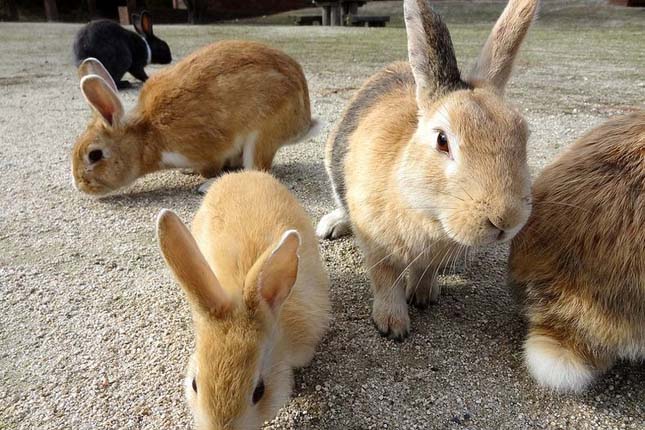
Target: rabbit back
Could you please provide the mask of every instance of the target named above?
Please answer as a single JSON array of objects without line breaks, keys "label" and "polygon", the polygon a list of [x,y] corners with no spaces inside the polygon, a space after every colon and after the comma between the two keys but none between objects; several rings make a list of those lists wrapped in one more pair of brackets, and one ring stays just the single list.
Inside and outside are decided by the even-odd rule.
[{"label": "rabbit back", "polygon": [[282,145],[294,142],[308,131],[312,124],[309,94],[306,79],[300,65],[285,53],[259,43],[242,41],[226,41],[215,43],[198,50],[170,68],[161,71],[150,78],[142,90],[137,109],[142,119],[162,131],[169,150],[178,152],[196,164],[192,166],[205,176],[212,177],[229,160],[242,157],[243,147],[252,143],[255,148],[256,161],[251,168],[269,169],[275,153]]},{"label": "rabbit back", "polygon": [[89,23],[78,32],[73,46],[74,56],[76,67],[85,59],[91,57],[97,58],[105,67],[113,78],[115,82],[119,82],[125,73],[131,68],[133,61],[133,55],[132,51],[133,37],[139,37],[134,33],[120,26],[119,24],[109,20],[97,20]]},{"label": "rabbit back", "polygon": [[368,79],[352,99],[334,128],[327,141],[325,163],[328,175],[330,179],[334,193],[340,203],[347,210],[345,174],[345,162],[349,147],[350,136],[357,130],[361,121],[371,109],[378,105],[380,100],[398,91],[410,94],[414,97],[414,78],[408,63],[399,62],[391,64]]},{"label": "rabbit back", "polygon": [[512,242],[509,260],[509,281],[523,308],[529,324],[529,332],[525,345],[527,366],[539,383],[558,390],[581,391],[618,359],[640,360],[645,357],[645,227],[645,111],[612,119],[591,131],[570,146],[540,174],[533,187],[533,211],[525,227]]},{"label": "rabbit back", "polygon": [[[573,144],[536,179],[533,189],[533,211],[524,229],[513,241],[510,259],[511,278],[524,300],[530,319],[562,321],[573,320],[586,321],[586,330],[597,347],[618,347],[639,337],[645,349],[645,227],[645,112],[613,119],[588,133]],[[589,313],[579,311],[581,302]]]},{"label": "rabbit back", "polygon": [[[301,239],[298,275],[296,283],[281,313],[281,327],[285,336],[285,347],[293,351],[294,366],[301,366],[308,362],[328,323],[329,313],[328,279],[319,254],[318,243],[311,221],[304,209],[287,188],[269,174],[262,172],[240,172],[227,174],[218,179],[211,187],[193,221],[193,234],[211,267],[217,268],[216,276],[222,280],[223,286],[241,286],[256,262],[287,230],[296,229]],[[242,293],[238,290],[228,290],[229,294],[234,297]]]}]

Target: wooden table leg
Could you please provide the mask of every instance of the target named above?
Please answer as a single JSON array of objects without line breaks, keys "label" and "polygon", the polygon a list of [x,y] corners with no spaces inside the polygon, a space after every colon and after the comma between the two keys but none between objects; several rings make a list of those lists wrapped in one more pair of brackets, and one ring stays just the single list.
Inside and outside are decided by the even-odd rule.
[{"label": "wooden table leg", "polygon": [[327,6],[322,6],[322,24],[323,26],[327,26],[331,25],[331,13],[330,6],[326,5]]},{"label": "wooden table leg", "polygon": [[342,25],[341,21],[342,13],[342,7],[340,4],[336,5],[331,6],[331,25],[334,26],[338,26]]}]

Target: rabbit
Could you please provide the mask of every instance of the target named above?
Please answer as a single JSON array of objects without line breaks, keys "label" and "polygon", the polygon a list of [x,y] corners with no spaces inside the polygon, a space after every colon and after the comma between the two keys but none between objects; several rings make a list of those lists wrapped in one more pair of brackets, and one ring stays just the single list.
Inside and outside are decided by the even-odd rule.
[{"label": "rabbit", "polygon": [[292,368],[306,366],[310,361],[330,321],[329,280],[320,258],[317,239],[310,219],[303,208],[286,188],[270,175],[263,172],[235,172],[222,175],[210,188],[194,218],[191,235],[178,216],[168,210],[161,210],[157,220],[157,234],[161,253],[184,292],[192,312],[195,335],[195,350],[190,359],[185,380],[185,394],[198,429],[244,429],[259,428],[264,421],[272,419],[280,407],[289,399],[293,383]]},{"label": "rabbit", "polygon": [[119,89],[127,88],[131,86],[129,82],[121,79],[127,71],[138,80],[145,82],[148,78],[144,69],[147,64],[169,64],[173,60],[168,44],[153,34],[152,20],[149,13],[145,11],[140,15],[132,13],[132,21],[137,33],[130,31],[113,21],[105,19],[92,21],[85,25],[77,34],[73,46],[76,67],[80,65],[85,58],[95,58],[101,62],[107,70]]},{"label": "rabbit", "polygon": [[137,104],[129,114],[125,113],[112,78],[97,60],[89,59],[79,65],[80,86],[83,95],[95,113],[84,132],[75,143],[72,152],[72,171],[75,185],[80,191],[97,196],[109,194],[132,183],[139,177],[159,170],[176,168],[191,169],[207,178],[216,177],[224,167],[269,170],[277,150],[283,145],[307,138],[319,129],[318,122],[312,119],[306,79],[300,65],[285,53],[262,44],[248,41],[221,41],[199,49],[176,64],[155,74],[143,86]]},{"label": "rabbit", "polygon": [[394,63],[369,78],[352,100],[329,137],[326,148],[325,164],[338,208],[320,219],[317,229],[318,237],[333,239],[353,231],[363,252],[374,296],[372,318],[381,335],[400,341],[408,335],[410,324],[407,301],[423,309],[438,298],[441,290],[435,278],[440,267],[454,260],[469,247],[505,242],[512,238],[527,220],[530,210],[530,180],[526,159],[528,128],[521,114],[504,100],[503,94],[515,58],[536,12],[538,0],[511,0],[493,29],[471,73],[462,81],[448,30],[426,0],[405,0],[404,17],[407,32],[409,62]]},{"label": "rabbit", "polygon": [[524,345],[525,361],[530,373],[540,385],[562,392],[581,392],[619,359],[645,360],[645,110],[634,113],[614,118],[587,133],[566,149],[535,180],[533,188],[533,211],[525,227],[512,241],[509,262],[509,281],[524,308],[529,327]]}]

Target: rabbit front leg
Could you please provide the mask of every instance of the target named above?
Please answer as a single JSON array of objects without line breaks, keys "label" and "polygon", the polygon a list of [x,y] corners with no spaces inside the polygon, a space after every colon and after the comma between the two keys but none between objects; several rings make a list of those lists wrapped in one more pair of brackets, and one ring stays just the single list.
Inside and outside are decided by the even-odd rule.
[{"label": "rabbit front leg", "polygon": [[374,297],[372,316],[374,323],[381,334],[397,341],[401,341],[409,334],[410,322],[406,300],[404,267],[393,264],[378,253],[366,252],[366,263],[368,267],[368,275],[370,279]]},{"label": "rabbit front leg", "polygon": [[197,172],[204,177],[208,179],[197,187],[197,193],[202,195],[206,194],[211,185],[214,183],[222,172],[224,165],[223,161],[216,160],[209,163],[207,167],[197,168],[196,169]]},{"label": "rabbit front leg", "polygon": [[273,160],[282,142],[277,142],[270,136],[258,136],[258,132],[253,132],[247,137],[243,151],[243,167],[247,170],[259,170],[270,171],[272,166]]},{"label": "rabbit front leg", "polygon": [[425,262],[414,263],[410,269],[407,281],[406,292],[407,302],[420,309],[426,309],[430,303],[436,303],[441,293],[441,286],[437,280],[437,274],[439,266],[431,256],[430,260]]},{"label": "rabbit front leg", "polygon": [[140,67],[136,67],[129,70],[129,73],[137,79],[143,82],[147,82],[148,76],[145,71],[143,67],[142,66]]}]

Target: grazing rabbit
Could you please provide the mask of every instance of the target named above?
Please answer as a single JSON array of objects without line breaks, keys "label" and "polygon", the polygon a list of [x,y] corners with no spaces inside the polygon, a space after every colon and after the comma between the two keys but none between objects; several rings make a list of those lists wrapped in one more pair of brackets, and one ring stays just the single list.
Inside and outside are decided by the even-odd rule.
[{"label": "grazing rabbit", "polygon": [[[374,295],[372,317],[380,333],[400,341],[410,332],[407,301],[424,308],[440,294],[435,276],[442,265],[450,262],[468,247],[508,241],[523,226],[530,212],[530,181],[526,160],[527,127],[521,115],[503,99],[504,87],[510,76],[513,61],[533,19],[538,0],[511,0],[493,29],[470,75],[462,81],[447,28],[426,0],[405,0],[404,15],[408,38],[409,63],[394,63],[371,77],[354,96],[328,141],[325,160],[338,208],[322,218],[317,229],[319,237],[334,238],[353,231],[363,251]],[[404,274],[409,269],[406,286]]]},{"label": "grazing rabbit", "polygon": [[104,195],[130,184],[139,177],[163,169],[190,168],[209,178],[218,175],[225,166],[269,170],[278,148],[306,137],[315,123],[311,117],[307,82],[299,64],[284,53],[260,43],[244,41],[223,41],[204,47],[150,78],[142,88],[137,105],[130,113],[125,114],[114,85],[108,74],[96,60],[87,60],[79,66],[81,92],[95,113],[86,130],[78,139],[73,149],[72,170],[76,187],[87,194]]},{"label": "grazing rabbit", "polygon": [[581,391],[619,359],[645,360],[645,110],[612,119],[584,135],[567,149],[539,175],[533,187],[533,211],[525,227],[512,241],[510,260],[510,281],[519,294],[530,326],[524,346],[526,363],[532,375],[540,384],[559,391]]},{"label": "grazing rabbit", "polygon": [[102,19],[89,22],[77,33],[73,47],[76,65],[88,58],[97,58],[107,70],[119,89],[130,87],[130,82],[122,80],[123,75],[128,72],[137,79],[145,82],[148,78],[144,69],[147,64],[169,64],[172,60],[170,50],[167,43],[157,37],[153,33],[152,19],[145,10],[141,15],[133,14],[132,21],[137,33],[127,30],[114,21]]},{"label": "grazing rabbit", "polygon": [[192,234],[172,211],[164,210],[158,216],[157,233],[162,254],[185,293],[192,310],[196,342],[195,351],[190,360],[185,381],[185,392],[198,429],[258,429],[264,421],[272,419],[279,408],[289,399],[293,383],[292,368],[305,366],[311,361],[316,347],[328,326],[330,309],[327,275],[321,261],[317,241],[311,221],[302,207],[285,187],[265,172],[240,172],[224,175],[212,185],[193,221]]}]

